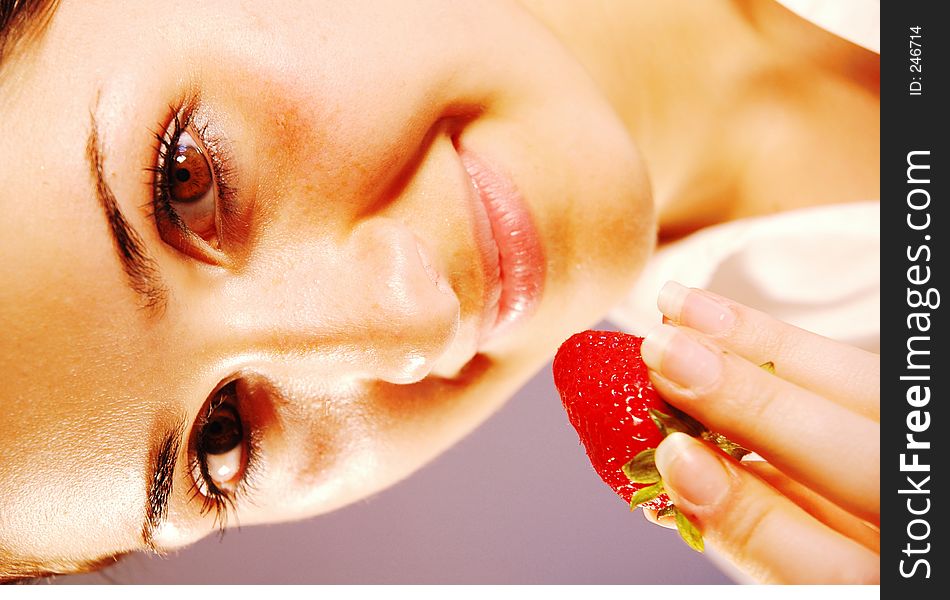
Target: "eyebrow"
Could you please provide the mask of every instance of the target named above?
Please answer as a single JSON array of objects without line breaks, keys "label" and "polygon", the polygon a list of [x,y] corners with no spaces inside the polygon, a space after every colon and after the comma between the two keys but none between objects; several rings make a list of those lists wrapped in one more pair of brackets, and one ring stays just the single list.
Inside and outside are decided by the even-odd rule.
[{"label": "eyebrow", "polygon": [[172,495],[175,469],[180,451],[182,439],[185,427],[185,419],[182,418],[160,438],[160,442],[152,451],[153,460],[151,469],[148,476],[148,487],[146,497],[145,515],[141,530],[142,540],[146,547],[156,553],[161,553],[156,546],[154,539],[155,533],[167,518],[169,502]]},{"label": "eyebrow", "polygon": [[130,288],[140,297],[142,306],[151,314],[158,315],[163,314],[167,304],[168,292],[162,280],[157,262],[151,257],[142,238],[122,213],[115,196],[104,175],[104,154],[98,131],[98,126],[94,112],[90,112],[91,125],[86,147],[86,155],[90,168],[98,201],[105,214],[114,243],[114,247],[121,262]]}]

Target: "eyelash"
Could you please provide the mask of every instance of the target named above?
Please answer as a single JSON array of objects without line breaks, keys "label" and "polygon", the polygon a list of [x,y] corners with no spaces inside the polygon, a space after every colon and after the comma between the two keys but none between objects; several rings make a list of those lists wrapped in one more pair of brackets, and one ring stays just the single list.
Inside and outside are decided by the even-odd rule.
[{"label": "eyelash", "polygon": [[[199,416],[193,428],[197,433],[192,442],[192,449],[189,453],[189,469],[191,485],[188,491],[188,502],[200,502],[200,515],[214,514],[214,525],[222,537],[239,501],[243,502],[252,495],[258,444],[255,432],[244,427],[243,418],[245,462],[242,475],[232,491],[223,490],[216,486],[208,471],[207,458],[201,450],[199,441],[203,438],[210,417],[231,393],[236,397],[232,382],[216,391],[213,398]],[[152,154],[152,164],[145,169],[152,174],[152,196],[149,214],[159,225],[163,221],[178,230],[185,237],[196,242],[198,237],[193,234],[173,205],[171,198],[172,157],[182,134],[192,126],[192,119],[198,104],[197,99],[191,97],[169,107],[169,116],[152,132],[157,143]],[[210,134],[207,123],[199,128],[193,128],[191,132],[209,161],[216,188],[215,208],[225,214],[236,193],[227,183],[233,176],[227,152],[222,158],[216,150],[221,144],[219,140]],[[239,409],[239,403],[235,399],[234,405]],[[239,420],[240,411],[236,410]]]},{"label": "eyelash", "polygon": [[[207,460],[201,453],[198,442],[203,436],[210,417],[223,402],[227,394],[231,393],[236,396],[236,392],[229,392],[228,388],[236,383],[231,382],[217,391],[206,409],[199,416],[195,426],[197,435],[192,442],[193,449],[190,453],[189,471],[192,475],[192,482],[188,494],[188,502],[201,501],[200,514],[204,516],[214,511],[214,525],[219,531],[220,536],[224,536],[229,518],[233,516],[237,502],[253,495],[255,470],[258,451],[257,439],[254,431],[244,427],[244,420],[240,419],[244,431],[246,458],[242,476],[233,492],[221,490],[215,485],[208,471]],[[201,482],[193,476],[200,473]],[[236,411],[240,418],[240,410]]]},{"label": "eyelash", "polygon": [[[176,147],[181,136],[192,124],[192,118],[197,106],[197,99],[189,99],[169,107],[171,116],[161,123],[152,132],[157,142],[153,156],[157,157],[151,166],[146,167],[146,171],[152,173],[152,189],[151,214],[152,218],[165,220],[185,235],[192,233],[172,204],[170,183],[172,163],[169,158]],[[218,205],[217,210],[221,210],[225,213],[235,194],[228,182],[232,177],[232,172],[227,155],[221,157],[215,149],[221,145],[220,140],[209,133],[207,124],[194,131],[196,141],[199,141],[209,160],[218,196],[215,200]]]},{"label": "eyelash", "polygon": [[188,228],[172,205],[170,198],[170,171],[172,164],[169,158],[177,144],[180,137],[190,123],[192,110],[184,105],[170,107],[172,116],[169,125],[160,125],[153,133],[158,143],[156,150],[158,159],[150,166],[145,169],[153,174],[152,212],[155,218],[163,218],[183,232],[187,232]]}]

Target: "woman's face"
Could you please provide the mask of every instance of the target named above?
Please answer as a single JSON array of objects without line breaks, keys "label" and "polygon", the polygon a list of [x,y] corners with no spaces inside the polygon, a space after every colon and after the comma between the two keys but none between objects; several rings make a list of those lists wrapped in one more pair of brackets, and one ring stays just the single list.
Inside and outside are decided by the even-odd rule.
[{"label": "woman's face", "polygon": [[0,166],[0,330],[0,407],[0,563],[15,558],[57,564],[143,548],[170,549],[201,539],[223,520],[241,525],[314,516],[366,496],[406,476],[482,422],[550,357],[560,340],[595,321],[625,289],[650,250],[654,221],[641,163],[620,122],[570,54],[521,7],[506,1],[478,2],[104,2],[62,2],[41,41],[20,49],[0,74]]}]

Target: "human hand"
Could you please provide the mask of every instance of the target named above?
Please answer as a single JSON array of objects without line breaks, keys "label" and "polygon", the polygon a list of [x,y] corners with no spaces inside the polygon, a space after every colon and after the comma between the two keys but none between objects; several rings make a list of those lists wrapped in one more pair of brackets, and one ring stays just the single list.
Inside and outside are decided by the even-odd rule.
[{"label": "human hand", "polygon": [[[766,462],[744,460],[740,463],[700,441],[681,433],[670,434],[658,447],[655,458],[667,491],[678,508],[698,526],[706,539],[739,568],[764,583],[878,583],[880,575],[880,493],[879,356],[800,329],[715,294],[670,282],[662,289],[658,303],[667,323],[648,334],[641,351],[656,389],[669,402],[723,435],[760,455]],[[649,520],[674,528],[670,518],[658,519],[655,511],[643,511]],[[774,374],[759,366],[767,362],[774,362]]]}]

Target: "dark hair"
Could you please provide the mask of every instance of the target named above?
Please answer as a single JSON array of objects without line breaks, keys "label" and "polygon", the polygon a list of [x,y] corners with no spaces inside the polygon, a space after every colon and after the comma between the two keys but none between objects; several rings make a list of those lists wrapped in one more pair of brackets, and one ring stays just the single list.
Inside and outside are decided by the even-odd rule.
[{"label": "dark hair", "polygon": [[43,582],[49,578],[58,575],[77,574],[93,572],[114,565],[129,554],[112,555],[91,560],[62,562],[52,565],[32,560],[22,560],[14,559],[10,562],[6,562],[9,557],[5,556],[0,548],[0,584],[33,584]]},{"label": "dark hair", "polygon": [[0,0],[0,71],[9,61],[9,57],[14,55],[20,46],[26,46],[42,35],[56,10],[59,0]]}]

